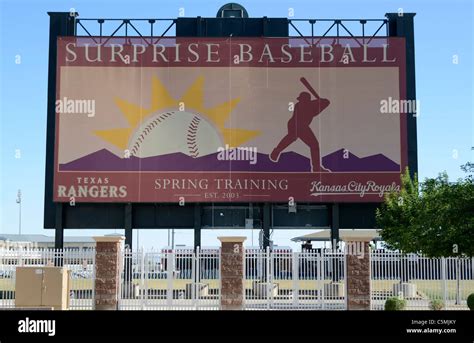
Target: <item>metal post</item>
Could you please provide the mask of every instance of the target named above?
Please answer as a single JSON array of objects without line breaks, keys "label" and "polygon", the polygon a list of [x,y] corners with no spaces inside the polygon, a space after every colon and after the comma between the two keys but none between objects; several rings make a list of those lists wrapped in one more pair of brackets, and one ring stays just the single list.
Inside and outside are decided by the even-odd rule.
[{"label": "metal post", "polygon": [[193,254],[192,252],[191,265],[191,273],[192,271],[191,280],[191,295],[192,303],[195,309],[197,309],[199,292],[198,294],[199,280],[199,272],[200,268],[199,253],[199,248],[198,246]]},{"label": "metal post", "polygon": [[443,257],[441,259],[441,265],[442,263],[441,269],[442,287],[443,299],[444,305],[444,309],[446,309],[447,293],[447,289],[446,270],[446,259],[447,258]]},{"label": "metal post", "polygon": [[78,13],[74,12],[48,12],[50,19],[49,42],[48,73],[47,119],[46,148],[45,175],[45,187],[44,228],[53,228],[55,223],[55,212],[57,207],[53,201],[54,156],[55,137],[56,127],[56,86],[57,54],[57,38],[60,36],[73,36],[75,31],[75,23]]},{"label": "metal post", "polygon": [[[92,276],[91,280],[93,283],[96,278],[96,255],[94,251],[91,251],[92,255]],[[93,310],[95,306],[94,301],[95,303],[95,287],[91,287],[92,289],[92,297],[91,299],[92,303],[91,305]]]},{"label": "metal post", "polygon": [[194,250],[196,251],[197,248],[201,246],[201,237],[202,217],[202,209],[200,204],[196,203],[194,206]]},{"label": "metal post", "polygon": [[[403,13],[403,15],[399,15],[398,13],[387,13],[385,15],[388,19],[388,32],[390,37],[401,37],[405,38],[406,46],[406,100],[416,101],[415,72],[415,58],[414,35],[414,19],[415,13]],[[406,117],[407,119],[407,132],[408,154],[408,164],[411,177],[413,177],[418,172],[417,157],[417,126],[416,115],[413,113],[408,113]]]},{"label": "metal post", "polygon": [[[217,276],[219,288],[218,291],[218,298],[219,310],[222,310],[221,302],[222,294],[222,280],[221,269],[222,251],[222,247],[219,247],[218,257]],[[244,297],[243,301],[245,307],[245,302],[246,298],[245,293],[245,288],[244,289]],[[244,273],[245,271],[245,253],[244,255]],[[245,287],[245,283],[244,286]]]},{"label": "metal post", "polygon": [[[123,286],[126,291],[121,293],[121,297],[126,297],[135,298],[139,295],[135,294],[136,290],[133,282],[133,255],[132,251],[133,241],[132,216],[132,203],[127,203],[129,204],[125,204],[124,211],[124,222],[125,236],[124,263],[124,273]],[[139,292],[143,292],[141,285]]]},{"label": "metal post", "polygon": [[404,255],[400,255],[400,273],[401,283],[405,283],[406,279],[406,275],[404,266],[404,262],[406,259],[402,256]]},{"label": "metal post", "polygon": [[140,249],[140,244],[139,235],[140,231],[141,230],[137,229],[137,249]]},{"label": "metal post", "polygon": [[274,269],[275,271],[274,263],[275,255],[272,250],[268,246],[269,256],[270,257],[269,264],[269,269],[270,295],[269,304],[270,302],[270,308],[273,308],[274,299],[273,292],[273,286],[274,284],[273,279]]},{"label": "metal post", "polygon": [[337,250],[337,248],[339,240],[339,231],[340,227],[339,216],[339,203],[335,203],[331,205],[331,240],[332,248],[333,250]]},{"label": "metal post", "polygon": [[174,252],[175,244],[175,230],[173,227],[172,232],[171,238],[172,242],[172,246],[171,247]]},{"label": "metal post", "polygon": [[172,252],[167,252],[167,305],[169,309],[171,308],[173,300],[173,284],[174,264],[174,251],[170,251]]},{"label": "metal post", "polygon": [[[365,38],[365,24],[367,23],[367,20],[360,20],[360,24],[362,25],[362,37]],[[363,41],[365,45],[365,39]]]},{"label": "metal post", "polygon": [[268,32],[268,20],[267,16],[264,16],[262,19],[262,27],[263,37],[266,37]]},{"label": "metal post", "polygon": [[131,252],[132,248],[133,242],[132,216],[132,205],[133,204],[129,203],[125,205],[124,211],[125,211],[124,215],[124,219],[125,239],[125,246],[129,246],[128,247]]},{"label": "metal post", "polygon": [[299,253],[294,251],[293,255],[292,266],[293,292],[293,305],[295,309],[297,308],[299,300],[299,287],[298,283],[299,269]]},{"label": "metal post", "polygon": [[265,253],[266,261],[266,297],[267,309],[270,309],[270,293],[269,295],[270,289],[270,249],[267,245]]},{"label": "metal post", "polygon": [[[145,296],[148,297],[148,293],[147,286],[145,283],[145,278],[147,278],[146,269],[145,271],[146,266],[146,262],[145,253],[142,249],[138,249],[140,256],[141,269],[140,286],[140,291],[141,309],[144,310],[145,308]],[[132,282],[132,286],[133,288],[133,284]]]},{"label": "metal post", "polygon": [[347,259],[345,254],[343,252],[342,254],[342,258],[344,267],[344,310],[347,310],[348,308],[348,274]]},{"label": "metal post", "polygon": [[270,236],[271,216],[271,208],[270,203],[264,203],[263,208],[262,228],[263,230],[263,249],[267,249],[270,245]]},{"label": "metal post", "polygon": [[21,189],[19,189],[18,192],[16,201],[19,205],[19,234],[21,237],[21,210],[22,196]]},{"label": "metal post", "polygon": [[316,20],[312,19],[314,20],[309,20],[309,22],[311,25],[311,43],[313,46],[314,42],[314,26],[316,22]]},{"label": "metal post", "polygon": [[325,294],[324,290],[325,272],[325,252],[323,248],[319,259],[321,264],[321,268],[318,268],[319,279],[320,283],[319,282],[320,290],[320,295],[321,309],[325,309]]},{"label": "metal post", "polygon": [[55,220],[55,249],[63,249],[64,234],[63,223],[63,204],[61,203],[56,203]]},{"label": "metal post", "polygon": [[[339,217],[340,219],[339,212],[339,203],[334,203],[331,207],[331,237],[332,250],[333,254],[337,253],[339,241],[339,232],[340,226]],[[337,272],[338,268],[337,263],[339,262],[334,258],[331,259],[332,275],[332,279],[331,277],[332,282],[339,282],[339,276]]]},{"label": "metal post", "polygon": [[455,303],[456,305],[460,305],[461,304],[460,295],[460,259],[458,255],[456,258],[456,299]]}]

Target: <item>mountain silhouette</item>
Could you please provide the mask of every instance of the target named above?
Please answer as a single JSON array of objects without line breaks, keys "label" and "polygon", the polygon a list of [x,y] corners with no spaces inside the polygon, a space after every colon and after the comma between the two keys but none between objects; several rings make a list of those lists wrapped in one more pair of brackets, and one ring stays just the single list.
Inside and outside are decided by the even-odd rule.
[{"label": "mountain silhouette", "polygon": [[[310,172],[310,159],[294,152],[282,153],[277,163],[270,161],[267,154],[257,153],[256,165],[245,161],[217,160],[217,153],[195,158],[189,156],[182,153],[175,153],[151,157],[141,158],[133,156],[126,158],[121,158],[106,149],[103,149],[67,163],[60,164],[60,171],[189,171],[244,171],[267,172]],[[324,166],[334,172],[349,171],[392,171],[397,172],[401,169],[398,164],[381,154],[360,158],[350,152],[345,159],[344,153],[345,149],[341,149],[323,157],[322,161]]]},{"label": "mountain silhouette", "polygon": [[400,165],[396,163],[382,154],[373,155],[361,158],[349,152],[345,155],[346,149],[340,149],[322,158],[322,163],[324,166],[332,171],[346,172],[347,171],[387,171],[400,172]]}]

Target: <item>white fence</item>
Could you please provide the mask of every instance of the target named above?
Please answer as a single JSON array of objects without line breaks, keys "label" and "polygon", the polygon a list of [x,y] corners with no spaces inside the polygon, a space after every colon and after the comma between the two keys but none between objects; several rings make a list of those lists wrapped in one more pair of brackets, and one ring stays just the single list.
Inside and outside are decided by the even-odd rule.
[{"label": "white fence", "polygon": [[[300,252],[280,250],[258,250],[246,249],[244,259],[244,287],[245,291],[244,310],[257,310],[289,309],[294,310],[333,310],[346,308],[346,265],[344,252],[326,249]],[[220,302],[220,249],[200,250],[196,251],[190,250],[152,252],[136,251],[124,251],[121,263],[121,287],[119,295],[119,309],[135,309],[218,310]],[[387,298],[401,295],[407,302],[407,310],[430,309],[430,305],[434,300],[442,302],[443,308],[448,310],[467,309],[466,300],[468,295],[474,292],[474,258],[430,258],[413,254],[402,254],[398,252],[376,250],[371,252],[371,309],[382,310]],[[23,249],[19,250],[0,249],[0,308],[14,308],[16,266],[44,266],[62,264],[70,270],[70,309],[94,309],[95,251]]]},{"label": "white fence", "polygon": [[220,285],[219,275],[220,265],[220,257],[219,250],[208,250],[200,251],[199,249],[195,252],[191,250],[153,252],[135,251],[125,251],[122,259],[121,287],[119,299],[119,309],[125,310],[130,309],[154,310],[163,309],[186,310],[212,310],[219,309]]},{"label": "white fence", "polygon": [[312,310],[321,309],[333,310],[346,308],[345,281],[345,261],[344,252],[328,250],[299,252],[285,251],[277,251],[247,250],[245,254],[245,309],[254,310],[282,310],[286,309],[297,310]]},{"label": "white fence", "polygon": [[[342,252],[308,252],[294,253],[290,251],[245,250],[244,287],[245,291],[244,308],[250,310],[293,309],[309,310],[314,309],[345,309],[345,260]],[[153,252],[133,251],[125,251],[122,266],[122,288],[120,294],[119,309],[135,309],[218,310],[220,306],[220,249],[204,250],[195,251],[189,250]]]},{"label": "white fence", "polygon": [[403,297],[406,301],[408,310],[430,310],[430,303],[434,301],[441,301],[444,310],[467,309],[466,300],[468,295],[474,292],[474,258],[430,258],[414,254],[403,254],[399,252],[387,251],[372,251],[371,256],[371,269],[372,309],[383,310],[386,299],[393,296]]},{"label": "white fence", "polygon": [[39,267],[42,266],[52,266],[60,264],[64,265],[70,272],[70,296],[69,301],[71,309],[84,310],[93,309],[94,299],[95,250],[83,250],[83,251],[64,249],[65,250],[43,249],[18,249],[12,250],[0,249],[0,308],[15,308],[15,291],[16,267],[23,266]]}]

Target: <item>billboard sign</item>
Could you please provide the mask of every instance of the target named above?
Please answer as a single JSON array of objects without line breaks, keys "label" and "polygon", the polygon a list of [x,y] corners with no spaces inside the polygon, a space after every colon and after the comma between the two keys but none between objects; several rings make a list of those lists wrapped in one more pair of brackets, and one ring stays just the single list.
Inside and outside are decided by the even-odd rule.
[{"label": "billboard sign", "polygon": [[403,38],[154,38],[89,38],[59,37],[58,42],[54,200],[58,202],[200,202],[253,201],[286,202],[290,199],[312,202],[382,202],[384,193],[399,188],[400,173],[407,165],[406,121],[401,104],[405,98],[405,43]]}]

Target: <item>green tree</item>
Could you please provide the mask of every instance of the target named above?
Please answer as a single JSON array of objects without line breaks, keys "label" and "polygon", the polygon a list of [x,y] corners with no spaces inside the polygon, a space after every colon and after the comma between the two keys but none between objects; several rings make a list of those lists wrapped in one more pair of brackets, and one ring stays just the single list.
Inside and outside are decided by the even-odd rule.
[{"label": "green tree", "polygon": [[417,251],[418,247],[416,243],[413,239],[413,233],[418,225],[418,220],[421,204],[416,175],[412,180],[407,167],[405,172],[401,177],[401,185],[400,192],[393,192],[386,194],[385,201],[376,211],[376,216],[377,226],[382,229],[381,234],[387,248],[394,250],[401,250],[406,252]]},{"label": "green tree", "polygon": [[445,256],[474,256],[474,186],[473,177],[469,176],[454,183],[449,182],[447,174],[443,173],[435,178],[426,179],[419,185],[415,178],[411,179],[407,169],[401,178],[401,187],[400,192],[393,192],[386,195],[384,203],[377,209],[376,216],[377,224],[381,229],[381,236],[389,249],[401,250],[406,253],[415,253],[420,252],[428,256],[436,257]]},{"label": "green tree", "polygon": [[[467,164],[461,165],[461,168],[464,172],[469,173],[473,173],[474,171],[474,163],[470,162],[465,163]],[[474,151],[474,146],[473,149]]]}]

